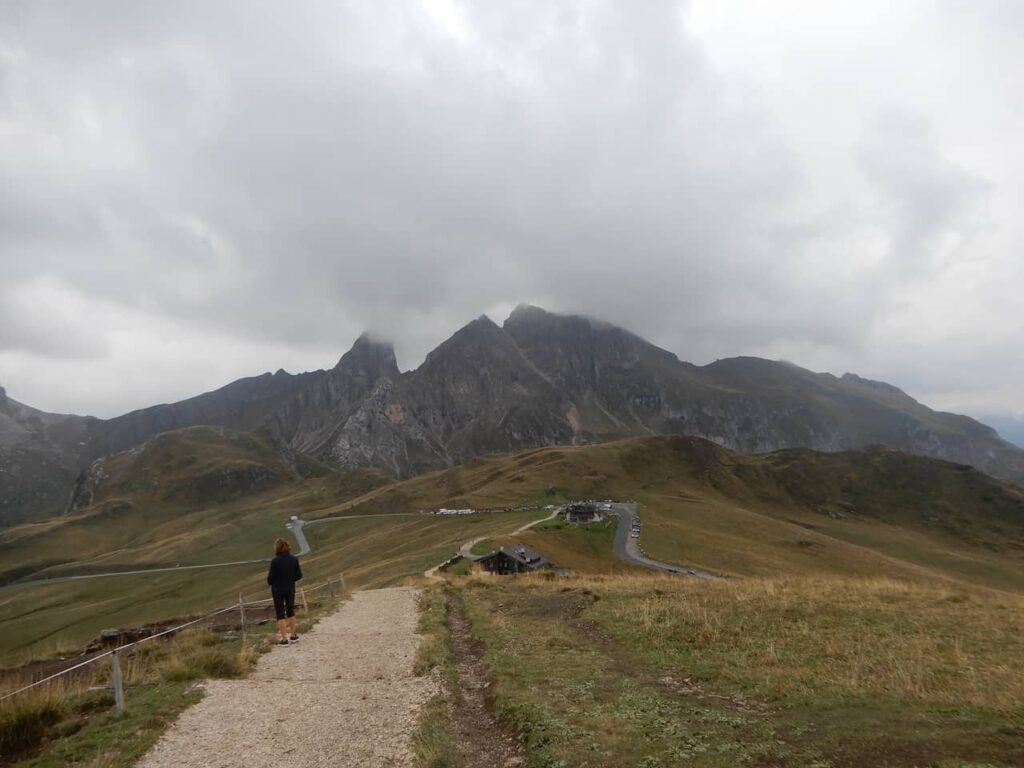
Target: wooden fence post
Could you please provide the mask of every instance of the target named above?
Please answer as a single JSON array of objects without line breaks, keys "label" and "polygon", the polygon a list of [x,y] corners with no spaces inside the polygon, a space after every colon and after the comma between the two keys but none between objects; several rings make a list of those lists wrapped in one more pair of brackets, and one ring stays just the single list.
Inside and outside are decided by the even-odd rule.
[{"label": "wooden fence post", "polygon": [[333,580],[329,578],[328,581],[328,586],[332,602],[334,601],[336,597],[333,582]]},{"label": "wooden fence post", "polygon": [[116,712],[119,717],[123,715],[125,707],[122,674],[117,650],[114,650],[111,655],[112,667],[112,679],[114,690],[115,704]]},{"label": "wooden fence post", "polygon": [[303,603],[304,611],[308,616],[308,606],[307,602],[304,587],[301,590],[301,595]]},{"label": "wooden fence post", "polygon": [[239,597],[239,604],[241,624],[242,641],[244,643],[247,637],[246,617],[245,614],[243,595],[240,592]]}]

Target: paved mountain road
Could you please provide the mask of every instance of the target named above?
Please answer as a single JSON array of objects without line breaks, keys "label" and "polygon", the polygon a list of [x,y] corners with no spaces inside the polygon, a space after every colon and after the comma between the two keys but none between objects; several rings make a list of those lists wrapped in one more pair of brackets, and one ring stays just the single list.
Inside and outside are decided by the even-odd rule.
[{"label": "paved mountain road", "polygon": [[[463,543],[460,547],[457,554],[468,559],[473,557],[471,550],[478,543],[488,538],[492,538],[517,535],[527,530],[532,527],[555,518],[560,514],[561,509],[556,509],[548,516],[529,522],[506,534],[491,534],[478,537],[469,540]],[[444,562],[429,569],[424,572],[424,577],[431,579],[438,578],[437,573]]]},{"label": "paved mountain road", "polygon": [[438,689],[434,678],[413,675],[413,660],[420,638],[416,633],[418,591],[407,587],[357,592],[337,612],[321,620],[298,644],[275,648],[261,658],[249,679],[205,682],[206,695],[199,703],[186,710],[142,760],[136,768],[279,768],[286,765],[307,768],[411,768],[414,764],[411,742],[420,708]]},{"label": "paved mountain road", "polygon": [[[180,565],[106,572],[100,573],[63,576],[36,579],[8,584],[0,586],[0,591],[16,588],[56,584],[67,582],[121,576],[128,576],[218,568],[268,563],[271,557],[193,565]],[[296,520],[287,522],[285,526],[294,536],[299,547],[298,556],[307,555],[311,549],[303,529],[316,524],[351,519],[401,516],[417,516],[422,513],[382,513],[384,514],[338,516],[321,518],[310,521]]]},{"label": "paved mountain road", "polygon": [[614,503],[611,511],[620,518],[613,547],[615,556],[628,563],[649,569],[701,579],[719,579],[719,575],[693,568],[668,564],[653,560],[647,557],[640,551],[638,540],[630,536],[633,521],[637,516],[635,503]]},{"label": "paved mountain road", "polygon": [[344,520],[370,518],[424,516],[423,513],[414,512],[410,513],[393,513],[363,514],[339,516],[332,516],[306,521],[300,519],[290,520],[285,527],[294,535],[300,548],[296,555],[301,556],[309,553],[312,549],[305,536],[304,529],[314,525]]}]

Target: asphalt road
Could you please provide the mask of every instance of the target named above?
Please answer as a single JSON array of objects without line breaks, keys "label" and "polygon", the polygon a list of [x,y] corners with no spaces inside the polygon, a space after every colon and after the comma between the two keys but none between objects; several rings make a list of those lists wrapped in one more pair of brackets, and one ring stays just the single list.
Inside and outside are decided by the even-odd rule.
[{"label": "asphalt road", "polygon": [[364,518],[376,518],[402,516],[423,516],[422,513],[415,512],[411,513],[394,513],[366,514],[326,517],[308,521],[297,519],[286,523],[286,528],[292,533],[301,550],[293,554],[297,556],[303,556],[310,552],[311,548],[305,535],[304,529],[314,525],[336,521]]},{"label": "asphalt road", "polygon": [[217,563],[194,565],[159,567],[154,568],[108,572],[100,573],[46,578],[20,582],[16,582],[0,587],[0,591],[15,588],[53,584],[67,582],[118,576],[141,575],[169,572],[175,572],[267,563],[271,559],[265,558]]},{"label": "asphalt road", "polygon": [[[506,534],[491,534],[474,538],[463,543],[458,551],[458,554],[468,559],[472,559],[472,547],[484,539],[506,536],[514,536],[519,534],[538,524],[554,519],[561,513],[562,509],[556,509],[548,516],[529,522]],[[446,563],[442,563],[431,568],[424,572],[424,577],[432,579],[438,578],[437,573],[441,566]]]},{"label": "asphalt road", "polygon": [[646,557],[640,552],[638,540],[630,535],[633,521],[637,516],[636,505],[632,503],[614,503],[612,507],[612,512],[618,515],[620,520],[617,530],[613,548],[615,556],[628,563],[650,569],[700,579],[719,579],[719,575],[693,568],[668,564],[656,561]]},{"label": "asphalt road", "polygon": [[[147,575],[156,573],[177,572],[268,563],[270,558],[253,559],[195,565],[171,566],[107,572],[91,574],[64,576],[23,581],[0,586],[0,591],[16,588],[56,584],[67,582],[120,576]],[[304,528],[321,523],[358,518],[404,516],[415,516],[421,513],[386,513],[382,514],[338,516],[322,518],[310,521],[297,520],[286,523],[286,527],[294,536],[300,550],[294,554],[301,556],[309,553],[311,549],[304,532]]]},{"label": "asphalt road", "polygon": [[[636,505],[629,503],[617,503],[612,505],[612,510],[620,519],[614,544],[614,554],[621,560],[645,568],[702,579],[715,579],[721,576],[697,569],[667,564],[652,560],[641,553],[636,539],[630,536],[632,522],[636,515]],[[37,579],[0,586],[0,591],[16,588],[102,578],[230,567],[268,563],[270,558],[261,558],[208,564],[162,567]],[[299,547],[298,556],[304,556],[312,551],[304,530],[313,525],[352,519],[403,516],[418,516],[422,513],[384,513],[327,517],[309,521],[299,519],[287,522],[285,527],[293,534]],[[512,535],[554,516],[550,516],[526,525],[515,531]],[[468,550],[476,541],[465,543],[464,549]]]}]

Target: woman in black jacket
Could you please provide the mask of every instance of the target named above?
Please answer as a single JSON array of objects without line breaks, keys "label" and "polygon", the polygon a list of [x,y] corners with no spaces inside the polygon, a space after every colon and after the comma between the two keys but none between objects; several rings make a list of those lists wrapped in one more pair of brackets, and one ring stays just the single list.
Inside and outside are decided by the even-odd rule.
[{"label": "woman in black jacket", "polygon": [[298,558],[291,554],[289,542],[278,537],[274,545],[275,556],[271,561],[266,581],[271,588],[276,615],[278,629],[280,636],[279,645],[287,645],[298,640],[294,607],[295,603],[295,583],[303,578]]}]

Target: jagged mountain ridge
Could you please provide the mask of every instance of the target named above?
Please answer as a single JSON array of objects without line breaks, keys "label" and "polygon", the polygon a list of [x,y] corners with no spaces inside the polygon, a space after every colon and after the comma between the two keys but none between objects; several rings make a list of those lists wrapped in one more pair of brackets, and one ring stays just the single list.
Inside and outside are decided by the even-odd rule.
[{"label": "jagged mountain ridge", "polygon": [[395,377],[393,373],[380,379],[380,389],[347,419],[338,422],[333,443],[322,457],[342,467],[374,463],[402,475],[466,461],[481,453],[533,446],[590,442],[641,434],[684,434],[700,436],[741,452],[766,452],[796,446],[831,452],[877,444],[971,465],[1016,482],[1024,478],[1024,453],[1000,439],[994,430],[966,417],[932,411],[891,385],[866,380],[849,373],[842,377],[810,372],[795,365],[752,358],[730,358],[699,368],[623,329],[583,317],[555,315],[535,307],[520,306],[500,328],[484,316],[472,322],[431,353],[420,368]]},{"label": "jagged mountain ridge", "polygon": [[[552,314],[536,307],[519,306],[500,327],[484,315],[469,323],[431,352],[417,369],[400,372],[391,346],[364,334],[331,370],[294,375],[282,371],[241,380],[186,401],[144,409],[109,420],[67,416],[66,432],[82,438],[78,446],[35,440],[33,450],[55,445],[63,467],[83,467],[96,458],[138,445],[163,431],[208,424],[244,430],[263,429],[291,448],[340,468],[379,467],[399,476],[460,464],[486,453],[552,445],[588,443],[635,435],[680,434],[699,436],[741,452],[764,452],[797,447],[833,452],[875,444],[970,465],[1015,482],[1024,481],[1024,451],[1001,440],[994,430],[967,417],[933,411],[893,386],[856,377],[814,373],[791,364],[754,358],[731,358],[697,367],[621,328],[584,317]],[[52,506],[20,515],[21,520],[57,512]]]}]

